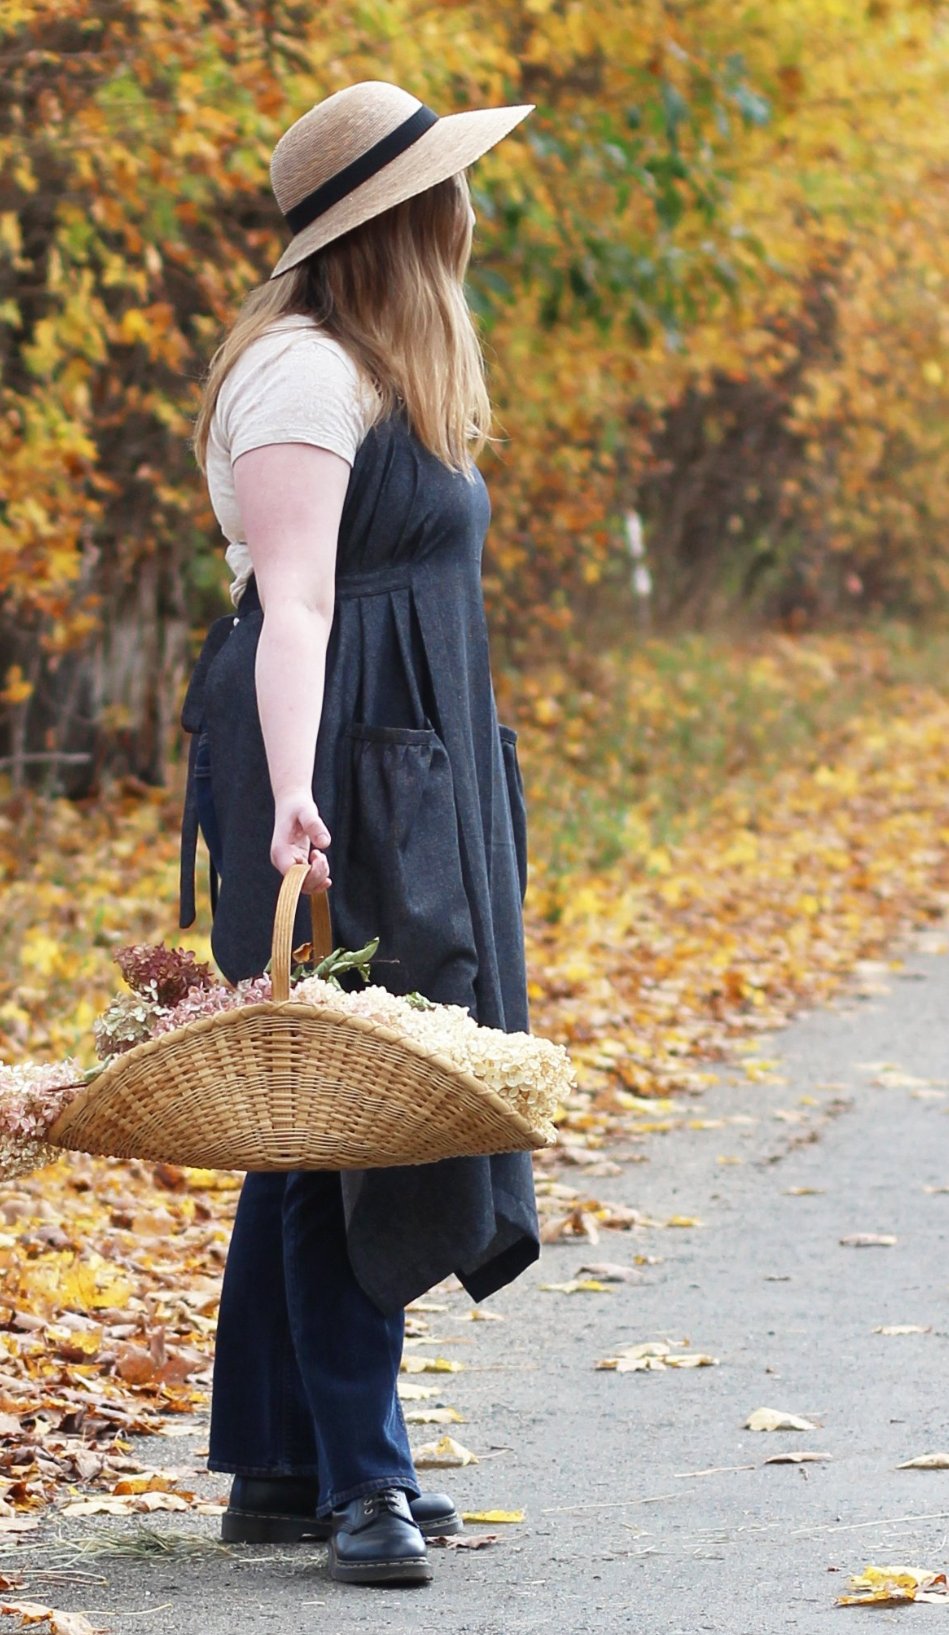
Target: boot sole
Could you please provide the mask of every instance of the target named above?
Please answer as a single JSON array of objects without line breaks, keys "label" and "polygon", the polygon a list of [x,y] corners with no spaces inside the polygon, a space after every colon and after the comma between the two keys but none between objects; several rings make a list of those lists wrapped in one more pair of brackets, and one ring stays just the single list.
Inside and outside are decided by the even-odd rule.
[{"label": "boot sole", "polygon": [[230,1543],[287,1543],[307,1541],[327,1542],[330,1535],[329,1525],[322,1531],[318,1522],[307,1520],[298,1516],[236,1511],[226,1511],[221,1519],[221,1540]]},{"label": "boot sole", "polygon": [[420,1557],[385,1561],[345,1562],[340,1561],[331,1543],[329,1554],[329,1577],[335,1581],[354,1584],[420,1584],[430,1582],[432,1577],[431,1565],[425,1557]]},{"label": "boot sole", "polygon": [[[328,1543],[332,1532],[329,1525],[296,1516],[227,1510],[221,1518],[221,1538],[224,1543],[286,1543],[303,1542]],[[464,1524],[456,1510],[449,1515],[418,1525],[424,1538],[451,1536],[463,1532]]]}]

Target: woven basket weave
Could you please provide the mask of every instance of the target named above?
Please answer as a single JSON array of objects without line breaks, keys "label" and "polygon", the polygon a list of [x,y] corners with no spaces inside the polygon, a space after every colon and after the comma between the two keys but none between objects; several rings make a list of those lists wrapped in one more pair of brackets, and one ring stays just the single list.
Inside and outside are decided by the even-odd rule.
[{"label": "woven basket weave", "polygon": [[[69,1149],[202,1167],[245,1170],[346,1169],[425,1163],[452,1156],[482,1155],[544,1147],[549,1137],[496,1094],[443,1057],[369,1019],[288,1000],[294,915],[307,865],[298,865],[285,876],[275,915],[272,970],[273,1001],[257,1003],[201,1019],[131,1049],[109,1064],[63,1113],[50,1130],[51,1143]],[[331,942],[328,908],[323,894],[311,897],[314,954],[329,953]]]}]

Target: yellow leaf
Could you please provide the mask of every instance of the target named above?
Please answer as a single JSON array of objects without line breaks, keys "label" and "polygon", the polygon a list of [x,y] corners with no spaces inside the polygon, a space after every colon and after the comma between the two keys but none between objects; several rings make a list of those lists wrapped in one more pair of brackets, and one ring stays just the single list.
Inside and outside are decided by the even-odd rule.
[{"label": "yellow leaf", "polygon": [[456,1373],[462,1371],[463,1365],[459,1362],[439,1357],[429,1358],[414,1356],[404,1356],[401,1362],[401,1371],[407,1373],[421,1373],[425,1372],[440,1373]]},{"label": "yellow leaf", "polygon": [[462,1512],[462,1519],[466,1524],[483,1525],[518,1524],[523,1522],[525,1518],[525,1512],[521,1510],[506,1511],[502,1510],[488,1510],[476,1512]]},{"label": "yellow leaf", "polygon": [[456,1468],[479,1462],[477,1456],[447,1434],[434,1443],[424,1444],[412,1452],[413,1461],[416,1469],[439,1468]]}]

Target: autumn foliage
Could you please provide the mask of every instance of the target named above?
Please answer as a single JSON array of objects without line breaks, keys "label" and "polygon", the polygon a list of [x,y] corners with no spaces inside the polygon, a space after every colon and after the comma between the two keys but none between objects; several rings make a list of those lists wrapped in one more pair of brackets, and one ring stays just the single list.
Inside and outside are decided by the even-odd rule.
[{"label": "autumn foliage", "polygon": [[266,184],[269,151],[284,125],[322,95],[362,77],[397,79],[442,111],[499,100],[536,102],[537,114],[472,173],[480,228],[471,295],[483,321],[503,441],[486,462],[495,508],[488,582],[495,618],[513,634],[585,614],[604,579],[614,595],[626,595],[624,512],[642,511],[658,610],[702,617],[740,602],[794,621],[850,606],[925,607],[945,597],[949,466],[945,432],[946,8],[932,0],[778,0],[764,11],[746,0],[644,1],[529,0],[516,8],[488,0],[370,0],[363,4],[156,0],[7,0],[0,38],[4,91],[0,107],[0,671],[5,747],[17,772],[54,769],[62,787],[87,785],[104,758],[152,779],[161,775],[192,629],[222,604],[221,550],[187,441],[202,370],[238,300],[270,267],[284,234]]}]

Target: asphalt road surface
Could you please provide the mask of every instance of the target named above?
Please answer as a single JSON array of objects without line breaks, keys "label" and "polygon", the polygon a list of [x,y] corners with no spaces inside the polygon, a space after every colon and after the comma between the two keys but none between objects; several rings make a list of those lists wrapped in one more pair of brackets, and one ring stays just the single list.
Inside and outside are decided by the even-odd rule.
[{"label": "asphalt road surface", "polygon": [[[118,1547],[142,1533],[139,1520],[51,1520],[18,1547],[4,1540],[0,1570],[26,1570],[28,1598],[85,1613],[116,1635],[248,1635],[311,1629],[325,1635],[436,1629],[446,1635],[628,1635],[818,1634],[870,1616],[882,1626],[940,1619],[933,1607],[862,1610],[835,1606],[849,1574],[869,1563],[949,1569],[949,1470],[897,1470],[902,1460],[948,1448],[949,1036],[945,955],[917,951],[900,971],[864,973],[863,993],[795,1024],[765,1047],[785,1082],[751,1083],[732,1071],[698,1103],[684,1102],[679,1126],[629,1150],[616,1175],[563,1173],[587,1195],[634,1206],[659,1223],[681,1214],[703,1224],[602,1233],[600,1243],[558,1242],[521,1281],[488,1304],[504,1322],[469,1323],[463,1294],[433,1295],[433,1351],[464,1363],[460,1374],[416,1376],[465,1418],[453,1431],[480,1463],[424,1479],[451,1491],[465,1510],[524,1510],[524,1523],[494,1528],[499,1542],[481,1550],[433,1550],[434,1583],[421,1589],[361,1589],[329,1583],[320,1546],[220,1548],[213,1517],[155,1516],[148,1528],[167,1545],[162,1554],[101,1554],[103,1535]],[[641,1341],[684,1341],[719,1360],[716,1367],[621,1373],[595,1369],[597,1362]],[[591,1260],[631,1264],[636,1254],[661,1257],[606,1293],[547,1293],[540,1284],[570,1280]],[[187,1440],[145,1439],[144,1462],[201,1464],[204,1424]],[[762,1433],[742,1428],[749,1413],[766,1406],[811,1418],[815,1430]],[[800,1465],[763,1463],[774,1452],[803,1449],[832,1457]],[[893,1236],[895,1244],[858,1247],[840,1243],[853,1233]],[[205,1475],[195,1482],[208,1497],[223,1493],[223,1478]],[[880,1334],[889,1325],[916,1325],[925,1332]],[[419,1442],[443,1434],[427,1426],[414,1432]],[[95,1531],[98,1551],[79,1553]]]}]

